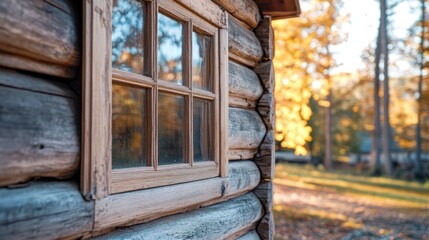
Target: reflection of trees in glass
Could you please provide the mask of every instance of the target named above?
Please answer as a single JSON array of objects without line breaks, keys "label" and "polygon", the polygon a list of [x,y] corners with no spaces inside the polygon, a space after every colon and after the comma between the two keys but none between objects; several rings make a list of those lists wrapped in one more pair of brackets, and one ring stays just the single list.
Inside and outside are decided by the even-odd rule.
[{"label": "reflection of trees in glass", "polygon": [[146,115],[145,111],[146,95],[145,90],[113,84],[112,89],[112,165],[113,169],[118,168],[123,168],[141,166],[146,166],[147,156],[147,150],[145,142],[145,135],[147,131],[145,127]]},{"label": "reflection of trees in glass", "polygon": [[212,130],[213,124],[211,120],[211,106],[210,101],[197,99],[194,98],[193,107],[193,138],[194,160],[195,162],[204,161],[208,161],[213,160],[213,156],[212,141],[213,141]]},{"label": "reflection of trees in glass", "polygon": [[210,80],[210,66],[211,62],[210,59],[211,37],[194,32],[192,34],[192,81],[193,87],[200,89],[211,91]]},{"label": "reflection of trees in glass", "polygon": [[181,96],[163,93],[159,93],[158,101],[159,105],[158,110],[158,161],[159,165],[182,163],[184,163],[185,131],[185,100],[183,96]]},{"label": "reflection of trees in glass", "polygon": [[170,18],[166,16],[161,13],[158,13],[158,70],[159,78],[168,81],[174,82],[179,84],[183,84],[182,74],[182,70],[183,42],[183,24]]},{"label": "reflection of trees in glass", "polygon": [[112,25],[112,66],[122,70],[139,74],[143,74],[143,57],[144,21],[145,3],[134,0],[113,0]]}]

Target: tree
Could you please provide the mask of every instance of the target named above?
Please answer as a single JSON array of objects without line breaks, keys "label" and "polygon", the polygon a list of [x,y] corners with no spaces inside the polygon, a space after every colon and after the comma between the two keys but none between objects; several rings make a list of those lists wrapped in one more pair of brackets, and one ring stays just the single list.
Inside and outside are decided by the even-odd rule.
[{"label": "tree", "polygon": [[421,160],[421,130],[422,100],[423,86],[424,70],[425,60],[424,55],[425,31],[425,23],[426,25],[425,16],[425,0],[421,0],[421,34],[420,39],[421,37],[420,44],[420,70],[418,86],[418,100],[417,98],[418,106],[417,115],[416,138],[416,176],[419,179],[423,178],[423,170]]},{"label": "tree", "polygon": [[311,110],[309,106],[309,102],[312,95],[311,90],[311,84],[318,83],[323,86],[317,98],[322,97],[326,107],[325,132],[327,138],[325,164],[329,169],[332,165],[331,143],[332,139],[331,130],[331,109],[330,104],[332,100],[331,93],[331,73],[336,64],[333,57],[332,47],[342,42],[345,38],[341,31],[341,24],[345,22],[347,16],[341,16],[338,10],[342,5],[342,1],[326,0],[310,0],[306,2],[308,7],[299,19],[287,20],[287,28],[286,21],[275,21],[274,26],[276,38],[276,56],[274,62],[276,74],[276,113],[277,117],[276,140],[281,141],[281,147],[294,148],[296,153],[308,153],[305,144],[311,140],[310,134],[312,130],[308,125],[308,121],[311,115]]}]

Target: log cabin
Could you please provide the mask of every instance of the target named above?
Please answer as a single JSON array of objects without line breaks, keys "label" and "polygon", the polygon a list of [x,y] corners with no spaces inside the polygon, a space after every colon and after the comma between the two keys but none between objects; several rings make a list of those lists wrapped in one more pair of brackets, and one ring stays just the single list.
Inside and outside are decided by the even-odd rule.
[{"label": "log cabin", "polygon": [[271,19],[299,16],[299,1],[207,0],[2,0],[0,7],[0,239],[272,239],[274,228],[272,209],[272,181],[274,173],[274,74],[273,70],[274,40]]}]

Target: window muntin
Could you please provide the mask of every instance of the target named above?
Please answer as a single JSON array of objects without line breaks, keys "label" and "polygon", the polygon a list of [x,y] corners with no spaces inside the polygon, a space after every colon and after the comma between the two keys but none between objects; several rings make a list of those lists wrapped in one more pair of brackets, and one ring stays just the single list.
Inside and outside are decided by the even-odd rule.
[{"label": "window muntin", "polygon": [[[113,86],[120,84],[146,93],[145,102],[141,104],[146,107],[145,141],[137,141],[142,147],[147,146],[147,152],[140,155],[147,156],[146,165],[140,156],[140,164],[117,167],[113,164],[110,192],[113,193],[164,185],[219,176],[219,153],[215,150],[219,148],[219,94],[216,86],[219,82],[218,77],[214,70],[218,65],[217,45],[218,29],[173,2],[163,0],[143,2],[133,0],[142,4],[143,20],[144,43],[142,52],[144,56],[144,75],[127,69],[117,68],[112,60],[112,76]],[[168,38],[160,40],[158,34],[161,33]],[[163,29],[161,22],[166,22],[167,28]],[[169,41],[175,42],[176,46],[171,47]],[[117,0],[127,2],[131,0]],[[166,57],[160,58],[163,53]]]}]

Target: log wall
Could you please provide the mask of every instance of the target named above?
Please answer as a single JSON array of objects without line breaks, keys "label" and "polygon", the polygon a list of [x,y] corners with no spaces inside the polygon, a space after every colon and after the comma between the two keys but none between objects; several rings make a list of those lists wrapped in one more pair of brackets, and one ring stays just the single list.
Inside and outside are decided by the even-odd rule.
[{"label": "log wall", "polygon": [[[256,165],[251,161],[242,161],[229,164],[229,178],[216,178],[193,182],[131,192],[123,194],[116,194],[95,203],[91,201],[85,201],[79,190],[76,182],[70,181],[35,181],[19,188],[0,188],[0,236],[5,239],[42,239],[73,238],[85,235],[91,235],[90,231],[103,232],[111,228],[145,222],[169,215],[191,210],[221,202],[236,196],[240,196],[253,190],[260,183],[260,174]],[[254,204],[260,204],[258,200]],[[255,223],[251,222],[245,226]],[[260,214],[256,212],[252,214]]]}]

